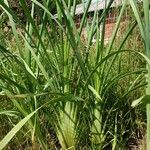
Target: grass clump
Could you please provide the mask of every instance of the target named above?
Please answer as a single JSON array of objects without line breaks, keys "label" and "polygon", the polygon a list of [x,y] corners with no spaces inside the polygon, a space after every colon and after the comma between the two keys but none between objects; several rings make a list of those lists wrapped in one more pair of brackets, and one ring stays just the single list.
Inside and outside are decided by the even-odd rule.
[{"label": "grass clump", "polygon": [[[117,41],[120,29],[121,31],[121,22],[127,8],[127,1],[124,2],[118,11],[117,21],[109,43],[105,46],[105,32],[106,18],[109,14],[113,0],[108,3],[99,17],[98,11],[94,11],[92,23],[89,27],[88,20],[88,10],[92,0],[88,0],[81,22],[80,27],[77,29],[74,18],[76,16],[74,11],[78,1],[70,1],[66,2],[63,0],[56,0],[56,3],[53,2],[56,9],[57,17],[49,9],[51,1],[47,0],[40,1],[32,0],[32,7],[30,10],[25,0],[19,0],[19,3],[25,15],[26,21],[23,25],[13,10],[12,11],[9,1],[5,0],[0,2],[3,12],[7,14],[13,35],[14,43],[5,46],[0,43],[0,54],[1,58],[0,65],[1,69],[0,76],[0,84],[1,92],[0,96],[4,96],[8,99],[7,103],[12,105],[12,109],[17,111],[16,122],[10,117],[11,122],[13,125],[12,130],[0,141],[0,149],[6,147],[13,137],[19,137],[20,141],[25,137],[26,141],[23,147],[27,144],[29,148],[35,149],[39,148],[44,149],[56,149],[61,147],[63,149],[110,149],[114,150],[119,148],[123,149],[127,148],[128,141],[137,127],[138,116],[137,111],[131,107],[132,101],[142,95],[146,83],[144,78],[146,71],[145,66],[140,63],[133,64],[137,60],[144,61],[142,57],[147,58],[143,54],[129,47],[130,37],[133,32],[136,28],[136,22],[131,22],[131,27],[126,29],[126,33],[121,37],[123,38]],[[81,34],[86,27],[88,33],[87,41],[85,44]],[[36,11],[41,14],[39,23],[36,22],[34,16]],[[92,43],[93,36],[96,36],[96,43]],[[103,30],[98,30],[100,25]],[[4,110],[7,106],[1,107]],[[41,9],[35,11],[37,7]],[[17,29],[21,26],[20,30]]]}]

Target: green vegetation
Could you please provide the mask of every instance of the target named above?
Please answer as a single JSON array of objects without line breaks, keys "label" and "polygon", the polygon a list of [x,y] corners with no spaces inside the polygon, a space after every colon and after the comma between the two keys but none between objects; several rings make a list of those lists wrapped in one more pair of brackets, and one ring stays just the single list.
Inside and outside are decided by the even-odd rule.
[{"label": "green vegetation", "polygon": [[[147,0],[143,1],[143,5],[133,0],[125,0],[119,8],[115,8],[118,15],[114,29],[111,38],[106,45],[105,42],[106,19],[109,14],[113,0],[110,0],[108,4],[102,12],[96,11],[93,14],[92,24],[88,23],[88,10],[92,0],[87,1],[84,13],[81,18],[81,22],[79,28],[76,27],[75,20],[75,9],[79,1],[75,0],[58,0],[54,1],[48,0],[43,0],[39,1],[35,0],[30,1],[30,8],[27,0],[19,0],[18,3],[23,14],[23,22],[17,12],[12,9],[10,1],[4,0],[0,3],[2,11],[0,18],[0,103],[0,149],[34,149],[32,150],[42,149],[83,150],[87,150],[91,149],[96,150],[125,150],[131,148],[132,144],[140,149],[145,149],[146,123],[146,116],[145,105],[147,109],[147,150],[150,150],[150,124],[149,113],[150,70],[149,41],[150,35],[149,28],[150,24],[149,9],[150,2]],[[127,11],[130,18],[126,26],[122,27],[122,22]],[[87,39],[82,40],[82,31],[86,29],[87,33]],[[96,37],[96,43],[92,43],[93,37]],[[102,30],[98,29],[101,25]],[[36,17],[38,13],[38,20]],[[9,27],[5,27],[9,24]]]}]

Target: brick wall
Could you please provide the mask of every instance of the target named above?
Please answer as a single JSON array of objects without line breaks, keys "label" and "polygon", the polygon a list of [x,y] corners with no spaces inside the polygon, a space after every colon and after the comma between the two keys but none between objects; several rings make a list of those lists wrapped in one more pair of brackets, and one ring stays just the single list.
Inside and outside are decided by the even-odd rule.
[{"label": "brick wall", "polygon": [[[107,44],[111,37],[113,33],[116,23],[117,22],[112,22],[110,23],[106,23],[105,28],[105,44]],[[127,20],[123,21],[122,21],[119,27],[120,27],[118,33],[119,36],[121,34],[121,30],[122,30],[127,26],[128,22]],[[87,35],[88,37],[86,29],[84,27],[81,34],[81,37],[83,41],[87,41]],[[93,42],[97,41],[95,40],[97,39],[93,39]]]}]

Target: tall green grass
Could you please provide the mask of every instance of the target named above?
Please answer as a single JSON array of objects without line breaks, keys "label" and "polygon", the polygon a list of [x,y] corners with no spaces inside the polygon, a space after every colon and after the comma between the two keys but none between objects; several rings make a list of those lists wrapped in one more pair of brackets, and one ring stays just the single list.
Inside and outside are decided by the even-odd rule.
[{"label": "tall green grass", "polygon": [[[142,36],[145,47],[145,53],[147,57],[147,59],[150,59],[150,47],[149,43],[150,39],[150,33],[149,29],[150,23],[150,15],[149,15],[150,13],[149,8],[150,2],[148,0],[142,1],[143,3],[143,8],[144,18],[141,14],[139,10],[137,4],[138,6],[137,2],[136,2],[132,0],[130,0],[130,4],[132,8],[136,19],[138,23],[138,26],[140,30],[141,36]],[[146,96],[143,96],[145,97],[140,100],[144,101],[146,100],[147,119],[147,150],[150,149],[150,118],[149,120],[150,112],[149,98],[150,90],[150,78],[149,80],[150,76],[150,72],[149,74],[150,70],[149,63],[147,63],[147,70],[148,72],[146,76],[147,82],[148,86],[147,84],[146,92]]]},{"label": "tall green grass", "polygon": [[[115,42],[118,37],[121,22],[126,10],[127,1],[124,1],[120,9],[116,24],[111,39],[107,46],[104,44],[106,19],[110,11],[113,0],[110,0],[100,15],[98,11],[95,10],[91,25],[88,22],[88,10],[91,3],[91,0],[85,6],[85,10],[81,20],[80,28],[77,28],[74,20],[76,5],[77,5],[75,0],[71,6],[71,1],[57,0],[55,4],[57,14],[57,18],[48,10],[51,5],[51,0],[43,0],[41,4],[36,0],[32,0],[32,9],[29,11],[25,0],[19,0],[20,6],[25,14],[26,24],[22,26],[20,32],[18,24],[21,25],[21,21],[18,19],[16,14],[11,9],[7,0],[0,1],[0,5],[8,16],[16,46],[15,48],[0,45],[0,53],[1,57],[0,66],[1,66],[0,79],[1,96],[6,96],[13,105],[15,110],[19,112],[18,118],[19,123],[15,125],[9,133],[4,137],[0,143],[0,149],[5,147],[19,131],[30,140],[32,149],[39,147],[43,149],[50,149],[49,141],[47,140],[47,136],[48,128],[52,127],[55,134],[56,138],[63,149],[102,149],[109,148],[114,150],[120,147],[125,147],[123,136],[127,127],[120,125],[125,122],[128,125],[134,122],[130,119],[126,122],[122,120],[122,115],[125,119],[126,116],[131,117],[132,113],[131,103],[128,99],[129,94],[145,85],[143,76],[145,69],[137,68],[129,71],[121,66],[127,61],[122,59],[130,52],[135,56],[140,54],[133,50],[124,50],[124,45],[134,29],[137,23],[132,24],[120,41],[118,47],[115,47]],[[83,28],[87,28],[87,43],[82,42],[81,35]],[[123,93],[120,89],[125,80],[131,78],[132,83],[128,83],[123,89]],[[35,10],[40,14],[39,20],[40,24],[37,24],[34,18]],[[92,40],[95,35],[97,36],[95,45]],[[121,110],[120,106],[127,106],[128,109]],[[98,29],[102,25],[102,31]],[[43,125],[47,129],[43,129]]]}]

